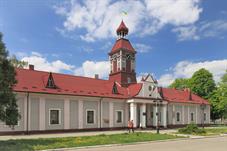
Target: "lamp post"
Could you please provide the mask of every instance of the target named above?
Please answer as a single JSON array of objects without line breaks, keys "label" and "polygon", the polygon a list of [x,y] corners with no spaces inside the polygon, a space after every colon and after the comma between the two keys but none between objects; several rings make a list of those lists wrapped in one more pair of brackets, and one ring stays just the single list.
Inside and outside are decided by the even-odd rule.
[{"label": "lamp post", "polygon": [[158,100],[158,99],[154,101],[156,104],[156,122],[157,120],[156,128],[156,133],[159,134],[159,121],[160,123],[159,114],[159,105],[161,105],[162,101],[163,100]]},{"label": "lamp post", "polygon": [[204,130],[204,123],[205,119],[203,118],[205,118],[204,113],[204,109],[205,111],[206,106],[204,102],[202,102],[202,105],[201,103],[200,107],[202,111],[202,115],[203,113],[202,118],[202,126]]}]

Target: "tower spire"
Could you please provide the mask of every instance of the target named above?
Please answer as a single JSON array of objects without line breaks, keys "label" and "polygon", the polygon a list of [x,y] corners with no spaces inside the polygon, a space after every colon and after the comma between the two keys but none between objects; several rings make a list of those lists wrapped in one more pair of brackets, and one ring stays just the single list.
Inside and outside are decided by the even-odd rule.
[{"label": "tower spire", "polygon": [[123,20],[122,20],[120,25],[119,26],[116,31],[117,34],[119,39],[122,38],[123,38],[127,35],[129,30],[128,29],[125,24]]}]

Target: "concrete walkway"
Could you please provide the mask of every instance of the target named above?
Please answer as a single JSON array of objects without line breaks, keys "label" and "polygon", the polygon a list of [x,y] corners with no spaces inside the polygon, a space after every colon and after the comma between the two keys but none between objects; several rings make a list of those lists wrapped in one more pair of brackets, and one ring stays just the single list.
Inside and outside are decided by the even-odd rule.
[{"label": "concrete walkway", "polygon": [[[51,138],[68,137],[86,136],[91,136],[104,134],[106,135],[117,134],[128,133],[128,131],[124,130],[117,130],[119,131],[114,130],[112,131],[102,131],[84,132],[80,132],[64,133],[46,134],[40,134],[22,135],[14,135],[0,136],[0,140],[20,139],[30,139],[47,138]],[[172,129],[170,130],[160,130],[160,133],[165,134],[170,134],[176,132],[177,130]],[[145,132],[156,133],[156,130],[151,130],[145,129],[147,130],[135,130],[135,132]]]},{"label": "concrete walkway", "polygon": [[[104,146],[90,147],[84,148],[68,149],[71,151],[105,151],[109,150],[114,151],[146,151],[150,150],[155,151],[227,151],[227,136],[223,137],[210,137],[202,139],[188,139],[178,140],[158,141],[150,142],[136,143],[128,145],[114,145]],[[61,149],[61,151],[65,150]]]}]

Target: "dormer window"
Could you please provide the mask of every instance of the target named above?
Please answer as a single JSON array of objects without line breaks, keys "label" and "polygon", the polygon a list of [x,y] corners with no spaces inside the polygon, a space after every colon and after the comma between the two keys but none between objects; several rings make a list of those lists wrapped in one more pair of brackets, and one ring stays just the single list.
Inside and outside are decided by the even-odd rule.
[{"label": "dormer window", "polygon": [[51,88],[56,89],[57,88],[54,82],[54,80],[51,72],[50,72],[46,86],[46,88]]},{"label": "dormer window", "polygon": [[114,84],[112,90],[113,95],[114,94],[118,94],[118,91],[116,83],[114,81]]}]

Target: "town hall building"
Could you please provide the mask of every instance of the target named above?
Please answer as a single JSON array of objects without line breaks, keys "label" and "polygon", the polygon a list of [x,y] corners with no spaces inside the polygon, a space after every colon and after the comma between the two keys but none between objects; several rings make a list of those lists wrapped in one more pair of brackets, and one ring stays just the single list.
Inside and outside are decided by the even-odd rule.
[{"label": "town hall building", "polygon": [[29,69],[16,69],[16,78],[18,82],[13,89],[16,94],[19,112],[21,117],[14,129],[9,128],[5,123],[0,122],[0,134],[15,133],[38,133],[53,132],[72,131],[93,130],[116,129],[121,129],[127,127],[128,120],[133,120],[134,127],[143,127],[143,128],[160,126],[164,128],[186,125],[191,123],[202,124],[210,124],[210,106],[208,101],[192,93],[189,89],[181,90],[159,87],[158,82],[149,74],[141,79],[141,81],[137,81],[136,76],[136,51],[128,39],[126,38],[129,31],[123,21],[122,21],[116,32],[118,37],[109,54],[110,68],[109,78],[107,80],[99,79],[98,75],[92,78],[56,73],[37,71],[33,65],[29,65]]}]

